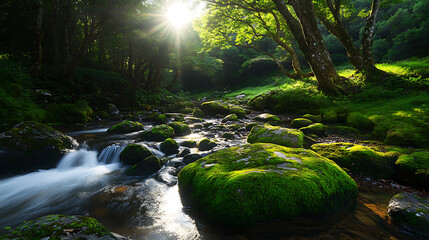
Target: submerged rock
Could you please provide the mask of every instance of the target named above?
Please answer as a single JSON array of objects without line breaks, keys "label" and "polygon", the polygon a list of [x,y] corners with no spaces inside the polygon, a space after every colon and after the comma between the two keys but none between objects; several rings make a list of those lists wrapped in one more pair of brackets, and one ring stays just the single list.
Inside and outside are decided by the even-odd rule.
[{"label": "submerged rock", "polygon": [[139,131],[144,129],[144,127],[141,123],[133,121],[129,121],[127,120],[113,126],[106,131],[109,133],[127,133]]},{"label": "submerged rock", "polygon": [[419,152],[413,152],[415,153],[401,155],[395,163],[395,166],[398,168],[400,179],[404,180],[410,184],[419,188],[424,188],[429,189],[429,151],[423,151]]},{"label": "submerged rock", "polygon": [[155,141],[160,142],[165,140],[165,139],[174,137],[175,134],[174,129],[169,126],[165,124],[161,125],[160,125],[152,127],[150,130],[144,131],[141,135],[142,139],[148,141]]},{"label": "submerged rock", "polygon": [[295,119],[291,122],[291,127],[299,129],[299,128],[306,127],[314,123],[310,120],[305,118],[297,118]]},{"label": "submerged rock", "polygon": [[150,156],[153,155],[152,152],[142,145],[138,144],[131,144],[124,148],[120,154],[120,161],[127,165],[132,165],[136,164],[141,161]]},{"label": "submerged rock", "polygon": [[179,174],[179,189],[183,199],[198,207],[210,221],[231,228],[237,228],[248,227],[258,223],[268,222],[277,219],[285,220],[300,217],[323,217],[340,210],[354,199],[357,193],[356,183],[338,166],[333,162],[316,154],[310,150],[289,148],[273,144],[264,144],[258,143],[220,150],[186,166]]},{"label": "submerged rock", "polygon": [[160,150],[163,152],[167,155],[175,154],[178,153],[179,149],[179,145],[178,144],[175,140],[171,138],[167,138],[166,140],[162,142],[160,146]]},{"label": "submerged rock", "polygon": [[274,143],[280,145],[289,147],[302,148],[303,144],[304,134],[297,130],[268,125],[268,124],[262,125],[254,126],[251,131],[247,138],[247,142],[252,143]]},{"label": "submerged rock", "polygon": [[67,150],[77,147],[77,141],[74,139],[56,130],[49,126],[33,121],[26,122],[21,122],[9,130],[0,134],[0,174],[5,173],[19,173],[44,168],[54,168],[58,161]]},{"label": "submerged rock", "polygon": [[395,225],[399,226],[403,230],[413,233],[421,237],[425,238],[429,238],[429,199],[425,199],[420,197],[415,194],[411,193],[401,193],[394,196],[389,203],[387,212],[388,212],[389,217]]},{"label": "submerged rock", "polygon": [[159,158],[154,155],[152,155],[148,157],[129,168],[125,171],[125,174],[129,176],[149,176],[157,172],[161,169],[161,162]]},{"label": "submerged rock", "polygon": [[180,122],[173,122],[167,125],[171,126],[170,127],[174,129],[175,136],[185,136],[191,134],[191,130],[189,126],[187,124]]}]

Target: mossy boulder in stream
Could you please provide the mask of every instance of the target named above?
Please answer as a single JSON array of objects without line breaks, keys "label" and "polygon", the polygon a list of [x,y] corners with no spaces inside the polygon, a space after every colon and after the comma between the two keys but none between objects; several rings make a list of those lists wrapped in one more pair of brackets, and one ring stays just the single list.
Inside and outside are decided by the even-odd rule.
[{"label": "mossy boulder in stream", "polygon": [[157,172],[161,169],[161,162],[159,158],[154,155],[152,155],[148,157],[129,168],[125,171],[125,174],[129,176],[144,176],[146,177],[151,175]]},{"label": "mossy boulder in stream", "polygon": [[394,196],[389,203],[387,212],[388,212],[389,217],[395,225],[399,226],[403,230],[410,232],[419,236],[423,239],[429,237],[429,199],[420,197],[415,194],[411,193],[401,193]]},{"label": "mossy boulder in stream", "polygon": [[205,102],[201,104],[201,109],[205,114],[213,116],[220,114],[224,116],[230,113],[230,108],[228,104],[224,102],[220,101],[208,101],[210,102]]},{"label": "mossy boulder in stream", "polygon": [[127,165],[132,165],[136,164],[141,161],[150,156],[153,155],[151,151],[146,148],[145,146],[138,144],[131,144],[124,148],[120,154],[120,161]]},{"label": "mossy boulder in stream", "polygon": [[155,119],[155,123],[158,124],[166,124],[168,120],[167,121],[167,116],[165,114],[161,114]]},{"label": "mossy boulder in stream", "polygon": [[308,119],[312,121],[314,123],[318,123],[322,122],[322,117],[323,116],[319,115],[306,114],[301,117],[307,119]]},{"label": "mossy boulder in stream", "polygon": [[206,116],[206,114],[199,108],[195,108],[193,112],[192,113],[193,116],[197,118],[202,118]]},{"label": "mossy boulder in stream", "polygon": [[429,152],[427,149],[426,151],[416,152],[408,154],[401,155],[395,163],[396,167],[398,168],[399,174],[400,179],[405,181],[411,184],[416,187],[429,189]]},{"label": "mossy boulder in stream", "polygon": [[201,151],[207,151],[212,149],[217,146],[216,142],[213,141],[209,139],[205,138],[201,140],[198,144],[198,149]]},{"label": "mossy boulder in stream", "polygon": [[257,223],[262,223],[274,220],[284,220],[299,217],[325,217],[347,206],[355,197],[357,193],[356,183],[338,166],[332,161],[320,156],[309,150],[289,148],[273,144],[258,143],[220,150],[186,166],[179,174],[179,188],[183,201],[188,201],[202,211],[210,221],[231,228],[241,228],[249,227]]},{"label": "mossy boulder in stream", "polygon": [[235,114],[230,114],[228,115],[224,118],[223,118],[221,122],[224,123],[225,123],[229,121],[237,121],[239,120],[237,115]]},{"label": "mossy boulder in stream", "polygon": [[174,129],[175,136],[185,136],[191,134],[191,130],[189,126],[186,124],[182,122],[173,122],[167,125]]},{"label": "mossy boulder in stream", "polygon": [[385,153],[369,147],[350,143],[342,143],[330,143],[328,144],[324,143],[312,145],[311,149],[319,154],[332,160],[340,166],[349,170],[354,173],[362,174],[368,176],[378,178],[391,178],[395,172],[394,163],[398,157],[398,153],[389,152]]},{"label": "mossy boulder in stream", "polygon": [[144,128],[143,124],[139,123],[140,122],[130,121],[127,120],[113,126],[106,131],[109,133],[127,133],[139,131],[144,129]]},{"label": "mossy boulder in stream", "polygon": [[304,127],[303,127],[298,130],[302,131],[305,135],[315,135],[321,137],[325,136],[326,134],[326,126],[321,123],[315,123],[308,126]]},{"label": "mossy boulder in stream", "polygon": [[[52,215],[42,217],[32,221],[25,222],[14,229],[9,230],[9,232],[2,236],[0,236],[0,239],[21,240],[27,239],[28,240],[51,239],[96,239],[115,240],[119,238],[111,233],[95,219],[90,217],[80,216]],[[120,237],[119,239],[126,239]]]},{"label": "mossy boulder in stream", "polygon": [[175,136],[175,133],[173,128],[165,124],[161,125],[155,126],[148,130],[143,132],[141,135],[142,139],[148,141],[155,141],[159,142],[163,141],[168,138],[171,138]]},{"label": "mossy boulder in stream", "polygon": [[254,120],[262,122],[279,122],[281,121],[280,118],[274,115],[266,113],[262,114],[261,114],[255,117]]},{"label": "mossy boulder in stream", "polygon": [[246,116],[246,113],[244,109],[240,107],[236,106],[230,106],[230,113],[233,114],[237,115],[239,117],[237,118],[242,118]]},{"label": "mossy boulder in stream", "polygon": [[0,174],[6,173],[10,174],[24,172],[44,168],[51,168],[55,166],[67,149],[71,149],[77,147],[77,142],[72,138],[46,125],[32,121],[28,121],[19,123],[9,130],[0,134]]},{"label": "mossy boulder in stream", "polygon": [[247,138],[247,142],[252,143],[272,143],[280,145],[289,147],[302,148],[303,144],[304,134],[297,130],[268,125],[269,124],[254,126],[251,131]]},{"label": "mossy boulder in stream", "polygon": [[168,155],[174,154],[178,153],[179,149],[179,145],[175,140],[171,138],[167,138],[166,140],[161,143],[160,148],[161,151]]},{"label": "mossy boulder in stream", "polygon": [[297,118],[295,119],[291,122],[291,127],[299,129],[299,128],[306,127],[314,123],[310,120],[305,118]]}]

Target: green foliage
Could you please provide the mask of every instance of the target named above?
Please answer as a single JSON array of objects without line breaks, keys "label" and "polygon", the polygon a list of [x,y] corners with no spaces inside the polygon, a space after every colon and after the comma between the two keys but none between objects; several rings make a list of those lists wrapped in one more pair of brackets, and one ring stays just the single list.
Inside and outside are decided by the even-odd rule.
[{"label": "green foliage", "polygon": [[45,108],[47,111],[47,121],[52,122],[73,123],[86,122],[90,120],[93,113],[93,110],[89,107],[87,102],[83,101],[80,101],[74,104],[72,103],[58,103],[48,104]]}]

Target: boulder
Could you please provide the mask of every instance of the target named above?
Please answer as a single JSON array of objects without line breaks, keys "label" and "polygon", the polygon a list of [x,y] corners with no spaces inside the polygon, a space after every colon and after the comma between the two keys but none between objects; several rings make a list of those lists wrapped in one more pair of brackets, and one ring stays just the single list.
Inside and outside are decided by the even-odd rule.
[{"label": "boulder", "polygon": [[374,122],[372,122],[370,118],[366,117],[366,116],[359,112],[353,112],[349,114],[346,121],[346,124],[350,126],[360,130],[364,130],[371,131],[374,127]]},{"label": "boulder", "polygon": [[109,133],[129,133],[139,131],[144,129],[143,123],[142,125],[141,123],[134,121],[130,121],[126,120],[109,128],[107,131]]},{"label": "boulder", "polygon": [[230,108],[228,104],[224,102],[220,101],[208,101],[210,102],[205,102],[201,104],[201,109],[205,114],[213,116],[220,114],[224,116],[230,113]]},{"label": "boulder", "polygon": [[280,118],[274,115],[266,113],[262,114],[261,114],[255,117],[254,120],[262,122],[277,122],[281,121]]},{"label": "boulder", "polygon": [[189,148],[185,148],[179,152],[177,156],[178,157],[184,157],[192,152],[190,150]]},{"label": "boulder", "polygon": [[155,123],[158,124],[166,124],[167,122],[167,116],[165,114],[161,114],[155,119]]},{"label": "boulder", "polygon": [[179,145],[178,144],[175,140],[171,138],[168,138],[162,142],[160,146],[160,150],[166,154],[167,155],[175,154],[178,153],[179,149]]},{"label": "boulder", "polygon": [[250,123],[246,125],[245,128],[246,131],[250,131],[253,127],[259,125],[258,123]]},{"label": "boulder", "polygon": [[312,121],[314,123],[322,122],[322,117],[323,116],[319,115],[306,114],[301,117],[303,118],[308,119]]},{"label": "boulder", "polygon": [[305,135],[315,135],[321,137],[322,137],[326,135],[326,126],[321,123],[315,123],[305,127],[303,127],[298,130],[302,131]]},{"label": "boulder", "polygon": [[201,158],[203,157],[199,154],[189,154],[187,155],[183,158],[183,162],[185,165],[196,161]]},{"label": "boulder", "polygon": [[0,134],[0,174],[22,173],[23,172],[31,171],[42,168],[51,168],[55,166],[62,156],[69,149],[77,148],[77,141],[74,139],[46,125],[32,121],[28,121],[19,123],[9,130]]},{"label": "boulder", "polygon": [[228,122],[229,121],[233,121],[231,122],[235,121],[239,121],[239,120],[236,114],[231,114],[227,115],[227,116],[223,118],[221,122],[224,123]]},{"label": "boulder", "polygon": [[120,154],[120,161],[127,165],[132,165],[136,164],[141,161],[150,156],[153,155],[151,151],[146,148],[145,146],[138,144],[131,144],[124,148]]},{"label": "boulder", "polygon": [[304,134],[297,130],[268,125],[269,124],[260,125],[253,127],[249,135],[248,134],[247,142],[252,143],[274,143],[280,145],[289,147],[302,148],[303,144]]},{"label": "boulder", "polygon": [[309,150],[289,148],[273,144],[266,144],[258,143],[220,150],[186,166],[179,174],[179,190],[182,198],[202,211],[210,222],[232,228],[246,228],[258,223],[269,222],[275,220],[285,220],[300,217],[326,217],[350,204],[357,194],[357,185],[338,165],[328,159],[322,157]]},{"label": "boulder", "polygon": [[167,125],[171,126],[170,127],[174,129],[175,136],[185,136],[191,134],[191,130],[189,126],[187,124],[180,122],[173,122]]},{"label": "boulder", "polygon": [[196,148],[197,146],[197,142],[193,140],[187,140],[179,144],[182,146],[190,148]]},{"label": "boulder", "polygon": [[193,117],[199,118],[203,118],[207,115],[199,108],[195,108],[193,112],[192,113]]},{"label": "boulder", "polygon": [[399,193],[393,197],[389,203],[387,211],[389,217],[394,224],[398,226],[402,229],[409,232],[426,239],[429,235],[429,198],[422,198],[412,193]]},{"label": "boulder", "polygon": [[151,175],[155,173],[161,169],[161,162],[159,158],[154,155],[152,155],[148,157],[129,168],[125,171],[125,174],[129,176],[144,176],[146,177]]},{"label": "boulder", "polygon": [[305,118],[298,118],[294,119],[291,123],[291,127],[299,129],[299,128],[306,127],[314,123],[310,120]]},{"label": "boulder", "polygon": [[228,129],[234,131],[236,131],[242,128],[243,126],[237,123],[232,124],[225,127]]},{"label": "boulder", "polygon": [[332,160],[340,166],[349,170],[354,173],[361,174],[372,177],[379,178],[391,178],[395,172],[394,163],[398,157],[397,153],[389,152],[385,153],[381,152],[376,149],[360,145],[349,143],[342,143],[325,143],[315,144],[311,146],[312,150],[323,156]]},{"label": "boulder", "polygon": [[325,123],[336,123],[340,122],[340,117],[338,113],[334,110],[329,110],[325,112],[324,112],[322,116],[322,122]]},{"label": "boulder", "polygon": [[160,142],[165,140],[165,139],[174,137],[175,134],[174,129],[169,126],[165,124],[161,125],[155,126],[148,130],[143,132],[141,135],[142,139],[148,141],[155,141]]},{"label": "boulder", "polygon": [[416,152],[409,154],[405,154],[401,155],[395,163],[399,173],[399,179],[403,180],[410,184],[419,188],[424,188],[429,189],[429,151],[428,150],[424,151]]},{"label": "boulder", "polygon": [[236,135],[232,133],[227,132],[223,134],[222,133],[222,138],[224,138],[230,140],[237,138],[236,137]]},{"label": "boulder", "polygon": [[205,138],[201,140],[198,144],[198,149],[201,151],[207,151],[212,149],[218,145],[213,141],[209,139]]},{"label": "boulder", "polygon": [[419,127],[413,126],[407,123],[402,123],[401,127],[396,127],[392,129],[387,130],[387,133],[383,143],[391,145],[397,145],[407,147],[411,146],[421,148],[427,148],[429,145],[429,139],[428,128]]},{"label": "boulder", "polygon": [[6,234],[0,236],[0,239],[64,239],[84,239],[93,240],[97,239],[110,240],[127,239],[111,233],[95,219],[90,217],[82,216],[51,215],[50,215],[39,218],[33,221],[28,221],[19,226],[14,229],[9,230]]},{"label": "boulder", "polygon": [[204,120],[200,118],[192,117],[185,117],[185,121],[187,124],[198,123],[204,122]]},{"label": "boulder", "polygon": [[230,106],[230,113],[233,114],[237,115],[239,119],[240,118],[244,118],[246,115],[246,113],[244,109],[240,107],[236,106]]}]

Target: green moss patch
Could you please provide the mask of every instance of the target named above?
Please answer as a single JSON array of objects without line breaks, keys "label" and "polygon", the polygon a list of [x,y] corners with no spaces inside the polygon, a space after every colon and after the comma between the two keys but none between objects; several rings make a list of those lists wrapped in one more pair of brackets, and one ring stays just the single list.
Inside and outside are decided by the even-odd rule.
[{"label": "green moss patch", "polygon": [[144,176],[146,177],[151,175],[155,173],[160,170],[161,166],[161,162],[159,158],[154,155],[152,155],[148,157],[129,168],[125,171],[125,174],[129,176]]},{"label": "green moss patch", "polygon": [[308,119],[312,121],[313,123],[322,122],[322,117],[323,116],[319,115],[306,114],[301,117],[307,119]]},{"label": "green moss patch", "polygon": [[174,129],[175,136],[185,136],[191,134],[191,130],[189,126],[187,124],[180,122],[173,122],[167,125]]},{"label": "green moss patch", "polygon": [[299,128],[306,127],[314,123],[310,120],[305,118],[297,118],[295,119],[291,122],[291,127],[299,129]]},{"label": "green moss patch", "polygon": [[303,127],[298,130],[302,131],[305,135],[315,135],[321,137],[325,136],[326,134],[326,126],[321,123],[315,123],[308,126],[304,127]]},{"label": "green moss patch", "polygon": [[166,140],[161,143],[160,148],[161,151],[168,155],[174,154],[178,153],[179,149],[179,145],[178,144],[175,140],[171,138],[167,138]]},{"label": "green moss patch", "polygon": [[284,146],[291,147],[302,148],[303,144],[304,134],[297,130],[268,125],[268,124],[262,125],[254,126],[251,131],[247,138],[247,142],[252,143],[273,143]]},{"label": "green moss patch", "polygon": [[236,106],[230,106],[230,113],[233,114],[237,115],[239,117],[237,118],[242,118],[246,116],[246,113],[244,109],[240,107]]},{"label": "green moss patch", "polygon": [[129,121],[127,120],[113,126],[107,130],[107,132],[112,133],[127,133],[139,131],[144,129],[144,127],[141,123],[133,121]]},{"label": "green moss patch", "polygon": [[155,141],[160,142],[165,140],[165,139],[174,137],[175,133],[173,128],[167,125],[163,124],[164,125],[160,125],[152,127],[150,130],[144,131],[141,135],[142,139],[148,141]]},{"label": "green moss patch", "polygon": [[212,149],[217,146],[216,142],[213,141],[209,139],[205,138],[201,140],[198,144],[198,149],[201,151],[207,151]]},{"label": "green moss patch", "polygon": [[211,102],[206,102],[202,103],[200,108],[205,114],[213,116],[217,114],[220,114],[224,116],[230,113],[230,107],[227,103],[219,101],[209,101]]},{"label": "green moss patch", "polygon": [[237,115],[235,114],[230,114],[228,115],[224,118],[223,118],[221,122],[224,123],[230,121],[237,121],[239,120]]},{"label": "green moss patch", "polygon": [[158,124],[166,124],[167,122],[167,116],[165,114],[161,114],[155,119],[155,123]]},{"label": "green moss patch", "polygon": [[274,115],[266,113],[262,114],[261,114],[255,117],[254,120],[264,122],[277,122],[281,121],[280,118]]},{"label": "green moss patch", "polygon": [[139,162],[152,155],[152,152],[145,147],[139,144],[131,144],[129,145],[123,149],[120,155],[120,160],[125,164],[129,165],[133,165]]},{"label": "green moss patch", "polygon": [[350,203],[357,193],[356,183],[339,167],[333,162],[316,154],[309,150],[289,148],[273,144],[250,144],[242,146],[221,150],[186,166],[179,174],[179,187],[181,195],[204,212],[210,221],[231,228],[249,227],[257,223],[268,222],[275,219],[289,219],[297,217],[323,217],[341,209]]},{"label": "green moss patch", "polygon": [[192,113],[193,116],[197,118],[202,118],[206,116],[206,114],[199,108],[195,108],[193,112]]},{"label": "green moss patch", "polygon": [[414,185],[419,187],[429,189],[429,151],[425,150],[427,151],[416,152],[408,154],[401,155],[395,163],[395,164],[399,171],[401,178]]},{"label": "green moss patch", "polygon": [[346,124],[357,129],[361,130],[365,130],[369,131],[373,130],[374,126],[374,123],[371,121],[372,120],[361,113],[357,112],[353,112],[349,114],[346,121]]}]

